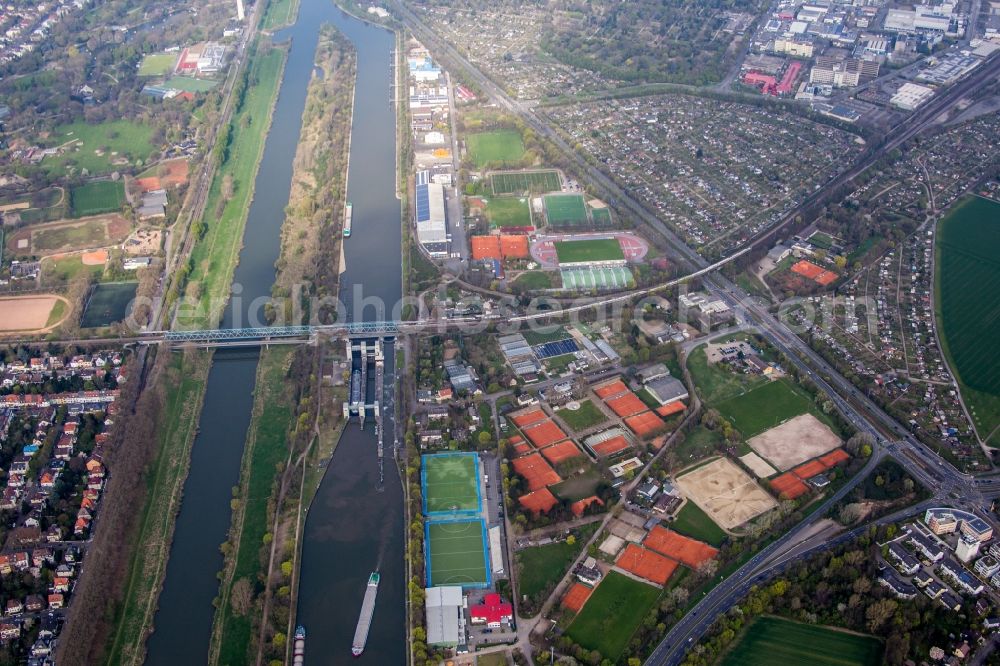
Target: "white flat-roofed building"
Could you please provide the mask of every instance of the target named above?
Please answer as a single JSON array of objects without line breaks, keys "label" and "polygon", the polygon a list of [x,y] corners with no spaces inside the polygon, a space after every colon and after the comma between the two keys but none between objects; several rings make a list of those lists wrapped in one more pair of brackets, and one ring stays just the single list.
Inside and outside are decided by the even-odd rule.
[{"label": "white flat-roofed building", "polygon": [[465,625],[463,611],[463,601],[462,588],[458,586],[440,586],[425,589],[425,608],[427,624],[427,645],[453,647],[465,643]]},{"label": "white flat-roofed building", "polygon": [[890,100],[891,105],[904,110],[912,111],[918,108],[928,101],[934,94],[934,90],[925,86],[908,82],[903,85]]}]

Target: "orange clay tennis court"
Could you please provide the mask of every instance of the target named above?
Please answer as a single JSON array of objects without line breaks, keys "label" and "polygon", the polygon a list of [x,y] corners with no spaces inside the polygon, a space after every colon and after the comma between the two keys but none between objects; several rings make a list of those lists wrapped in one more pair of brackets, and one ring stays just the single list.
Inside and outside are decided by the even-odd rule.
[{"label": "orange clay tennis court", "polygon": [[623,435],[619,435],[606,440],[592,446],[593,450],[600,456],[607,457],[628,449],[630,445],[627,439]]},{"label": "orange clay tennis court", "polygon": [[657,414],[662,417],[666,417],[683,411],[686,409],[686,405],[680,400],[676,400],[660,407],[656,411]]},{"label": "orange clay tennis court", "polygon": [[514,459],[512,464],[516,472],[527,480],[529,490],[533,491],[538,490],[552,484],[560,482],[562,479],[538,453],[534,453]]},{"label": "orange clay tennis court", "polygon": [[581,456],[582,453],[571,440],[565,440],[541,450],[541,454],[553,465]]},{"label": "orange clay tennis court", "polygon": [[547,512],[557,505],[558,501],[554,495],[546,488],[542,488],[521,496],[518,499],[519,503],[527,510],[537,514]]},{"label": "orange clay tennis court", "polygon": [[630,542],[615,563],[618,567],[661,586],[666,583],[678,566],[677,562],[650,550],[645,549]]},{"label": "orange clay tennis court", "polygon": [[570,509],[573,514],[578,517],[582,516],[585,510],[591,505],[595,503],[601,506],[604,506],[604,502],[599,498],[595,496],[591,496],[572,503]]},{"label": "orange clay tennis court", "polygon": [[850,457],[844,449],[838,448],[822,456],[818,459],[827,469],[831,468],[841,463],[848,461]]},{"label": "orange clay tennis court", "polygon": [[537,448],[541,448],[567,438],[567,435],[552,420],[546,420],[521,431]]},{"label": "orange clay tennis court", "polygon": [[657,525],[649,533],[643,543],[644,546],[670,558],[674,559],[691,568],[696,569],[717,555],[718,550],[706,544]]},{"label": "orange clay tennis court", "polygon": [[827,270],[808,261],[801,260],[792,266],[791,270],[796,273],[812,280],[823,286],[830,284],[838,278],[837,274]]},{"label": "orange clay tennis court", "polygon": [[544,411],[538,408],[528,411],[519,413],[511,416],[511,418],[517,426],[521,428],[543,420],[547,418],[547,416]]},{"label": "orange clay tennis court", "polygon": [[595,394],[602,399],[608,398],[623,393],[628,390],[626,385],[621,380],[617,379],[609,383],[604,384],[594,389]]},{"label": "orange clay tennis court", "polygon": [[824,464],[817,460],[813,460],[800,465],[792,470],[795,475],[804,480],[808,479],[824,472],[827,468]]},{"label": "orange clay tennis court", "polygon": [[649,411],[624,419],[625,423],[634,433],[640,437],[645,437],[665,426],[664,421],[653,412]]},{"label": "orange clay tennis court", "polygon": [[770,480],[771,489],[780,496],[784,496],[790,499],[794,499],[804,494],[808,491],[807,487],[793,472],[788,472]]},{"label": "orange clay tennis court", "polygon": [[623,395],[615,398],[606,400],[606,404],[620,417],[627,417],[648,410],[648,408],[635,394],[630,391]]},{"label": "orange clay tennis court", "polygon": [[594,590],[580,582],[576,582],[564,596],[561,602],[563,607],[576,613],[580,611]]},{"label": "orange clay tennis court", "polygon": [[523,440],[513,445],[514,451],[517,456],[521,456],[526,454],[530,452],[533,448],[528,443]]}]

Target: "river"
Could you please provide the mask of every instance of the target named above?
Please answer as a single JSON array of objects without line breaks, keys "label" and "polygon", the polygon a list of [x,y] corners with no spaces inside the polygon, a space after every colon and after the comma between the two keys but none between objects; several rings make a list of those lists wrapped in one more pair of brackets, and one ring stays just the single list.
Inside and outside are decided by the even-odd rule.
[{"label": "river", "polygon": [[[346,15],[327,0],[302,0],[296,23],[277,36],[292,43],[258,174],[230,302],[222,326],[246,325],[261,309],[253,300],[270,294],[280,247],[280,230],[290,189],[293,163],[320,25],[333,22],[357,47],[358,73],[349,174],[349,199],[354,203],[353,236],[345,243],[346,271],[341,278],[341,292],[348,309],[367,303],[352,319],[389,319],[401,293],[400,210],[395,194],[395,113],[389,102],[392,34]],[[363,432],[353,423],[344,432],[306,521],[298,616],[309,632],[308,663],[344,663],[350,659],[351,640],[369,572],[378,566],[383,576],[365,661],[396,664],[405,662],[403,542],[403,500],[398,475],[391,461],[385,466],[385,490],[378,493],[374,432],[371,425]],[[146,664],[194,664],[206,662],[218,583],[216,574],[224,564],[218,547],[225,539],[231,518],[230,489],[239,482],[239,469],[252,409],[252,387],[259,355],[253,351],[220,351],[215,354],[162,590],[147,651]],[[386,386],[394,387],[392,347],[386,355]],[[385,310],[370,304],[367,299],[389,304]],[[386,424],[386,433],[394,432],[391,417]]]}]

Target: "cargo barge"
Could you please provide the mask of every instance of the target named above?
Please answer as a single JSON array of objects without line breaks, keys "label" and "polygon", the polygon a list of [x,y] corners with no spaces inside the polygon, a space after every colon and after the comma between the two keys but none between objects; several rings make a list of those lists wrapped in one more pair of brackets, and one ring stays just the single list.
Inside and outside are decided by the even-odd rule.
[{"label": "cargo barge", "polygon": [[347,202],[345,208],[345,214],[343,232],[343,237],[350,237],[352,227],[353,207],[351,202]]},{"label": "cargo barge", "polygon": [[379,572],[372,572],[369,578],[352,646],[352,653],[356,658],[363,653],[366,643],[373,615],[380,578]]},{"label": "cargo barge", "polygon": [[305,630],[303,626],[299,625],[294,634],[293,653],[292,666],[301,666],[304,664],[305,642]]}]

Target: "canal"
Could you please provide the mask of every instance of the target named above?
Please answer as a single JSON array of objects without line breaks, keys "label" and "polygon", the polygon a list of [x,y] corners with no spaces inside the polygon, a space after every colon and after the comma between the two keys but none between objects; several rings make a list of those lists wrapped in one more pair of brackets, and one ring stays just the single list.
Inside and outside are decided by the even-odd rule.
[{"label": "canal", "polygon": [[[280,230],[290,189],[293,163],[320,25],[332,22],[356,45],[358,61],[348,198],[354,203],[353,235],[345,244],[346,271],[341,277],[341,297],[352,320],[392,318],[401,294],[400,210],[395,193],[395,112],[389,103],[393,34],[345,15],[328,0],[302,0],[296,23],[276,36],[292,43],[256,181],[241,252],[223,327],[253,325],[262,314],[262,298],[269,296],[280,247]],[[390,458],[386,465],[384,490],[377,490],[378,470],[374,429],[370,423],[363,432],[355,423],[348,426],[325,475],[306,522],[298,618],[308,628],[308,663],[343,663],[350,659],[351,640],[369,572],[378,567],[383,575],[365,660],[371,663],[403,663],[405,659],[403,543],[403,500],[398,475]],[[218,583],[216,574],[224,564],[218,547],[225,539],[231,518],[230,489],[239,482],[239,469],[252,408],[251,393],[259,354],[245,351],[220,351],[215,354],[162,590],[147,647],[146,664],[194,664],[206,662]],[[387,401],[392,399],[394,356],[390,345],[386,355]],[[385,426],[387,449],[392,444],[393,423],[390,417]]]}]

